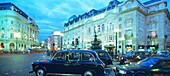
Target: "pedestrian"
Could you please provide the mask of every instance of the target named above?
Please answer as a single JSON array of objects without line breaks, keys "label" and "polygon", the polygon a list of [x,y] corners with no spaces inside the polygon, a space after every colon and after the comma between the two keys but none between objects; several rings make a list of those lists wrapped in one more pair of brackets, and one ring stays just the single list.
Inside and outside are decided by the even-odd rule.
[{"label": "pedestrian", "polygon": [[120,51],[118,49],[118,56],[120,56]]},{"label": "pedestrian", "polygon": [[90,56],[89,60],[92,61],[94,61],[95,60],[93,56],[90,55]]},{"label": "pedestrian", "polygon": [[28,54],[30,54],[30,48],[28,48]]}]

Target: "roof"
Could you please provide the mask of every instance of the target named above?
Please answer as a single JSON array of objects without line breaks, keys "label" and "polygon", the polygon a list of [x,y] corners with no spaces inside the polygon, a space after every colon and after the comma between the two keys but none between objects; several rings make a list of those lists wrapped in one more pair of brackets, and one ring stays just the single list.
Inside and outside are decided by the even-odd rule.
[{"label": "roof", "polygon": [[60,52],[87,52],[96,53],[94,51],[90,50],[64,50]]},{"label": "roof", "polygon": [[106,50],[94,50],[92,51],[96,51],[101,52]]},{"label": "roof", "polygon": [[142,4],[147,5],[157,2],[162,0],[152,0],[145,2]]},{"label": "roof", "polygon": [[79,52],[77,53],[85,52],[89,52],[96,56],[97,54],[95,51],[91,50],[64,50],[59,52]]},{"label": "roof", "polygon": [[67,20],[69,21],[73,21],[71,20],[78,18],[76,17],[78,16],[74,15],[72,16]]}]

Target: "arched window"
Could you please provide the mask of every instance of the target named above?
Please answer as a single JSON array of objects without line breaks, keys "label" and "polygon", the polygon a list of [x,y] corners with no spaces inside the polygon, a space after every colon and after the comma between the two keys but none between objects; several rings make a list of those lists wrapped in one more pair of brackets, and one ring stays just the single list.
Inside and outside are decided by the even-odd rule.
[{"label": "arched window", "polygon": [[4,43],[1,43],[1,48],[4,48]]}]

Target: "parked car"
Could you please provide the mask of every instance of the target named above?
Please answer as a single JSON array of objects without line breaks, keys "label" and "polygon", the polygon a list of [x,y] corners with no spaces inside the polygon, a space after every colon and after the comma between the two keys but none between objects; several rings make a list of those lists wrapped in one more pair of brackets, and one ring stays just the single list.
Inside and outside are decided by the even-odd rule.
[{"label": "parked car", "polygon": [[131,59],[134,58],[134,54],[136,54],[132,51],[133,52],[128,52],[124,55],[120,55],[116,57],[118,61]]},{"label": "parked car", "polygon": [[103,50],[92,50],[94,51],[98,54],[99,58],[107,65],[112,65],[113,63],[112,64],[113,60],[112,57],[110,55],[107,51]]},{"label": "parked car", "polygon": [[114,73],[115,71],[116,76],[170,76],[170,58],[158,57],[149,57],[147,58],[146,58],[138,62],[137,63],[124,65],[118,66],[114,68]]},{"label": "parked car", "polygon": [[152,54],[150,52],[146,51],[137,51],[133,52],[126,52],[128,53],[119,58],[119,62],[120,61],[123,59],[125,59],[129,61],[130,62],[137,62],[145,58],[150,56]]},{"label": "parked car", "polygon": [[[102,75],[106,74],[105,69],[105,65],[99,58],[96,52],[89,50],[67,50],[63,51],[60,51],[55,53],[53,57],[50,59],[41,59],[37,61],[32,63],[32,71],[28,72],[31,73],[35,72],[36,76],[45,76],[50,73],[51,74],[59,73],[62,74],[62,73],[65,74],[81,74],[83,76],[104,76]],[[94,59],[91,59],[92,58]]]},{"label": "parked car", "polygon": [[136,51],[132,59],[129,59],[130,62],[137,62],[147,57],[150,57],[151,53],[147,51]]}]

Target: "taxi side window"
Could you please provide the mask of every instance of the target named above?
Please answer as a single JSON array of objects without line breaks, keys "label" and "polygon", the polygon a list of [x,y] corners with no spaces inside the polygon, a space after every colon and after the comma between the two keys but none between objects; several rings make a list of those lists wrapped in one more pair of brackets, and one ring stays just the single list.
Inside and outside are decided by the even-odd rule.
[{"label": "taxi side window", "polygon": [[170,60],[168,61],[167,62],[167,68],[170,68]]},{"label": "taxi side window", "polygon": [[164,69],[165,68],[170,68],[170,61],[166,61]]},{"label": "taxi side window", "polygon": [[79,60],[80,60],[80,53],[76,53],[72,52],[74,53],[68,53],[68,60],[74,60],[72,61]]},{"label": "taxi side window", "polygon": [[61,52],[59,53],[57,53],[54,59],[55,60],[66,60],[66,58],[65,53]]},{"label": "taxi side window", "polygon": [[170,68],[170,61],[161,61],[160,64],[161,68]]},{"label": "taxi side window", "polygon": [[82,60],[85,61],[93,61],[95,59],[93,55],[89,53],[82,53]]}]

